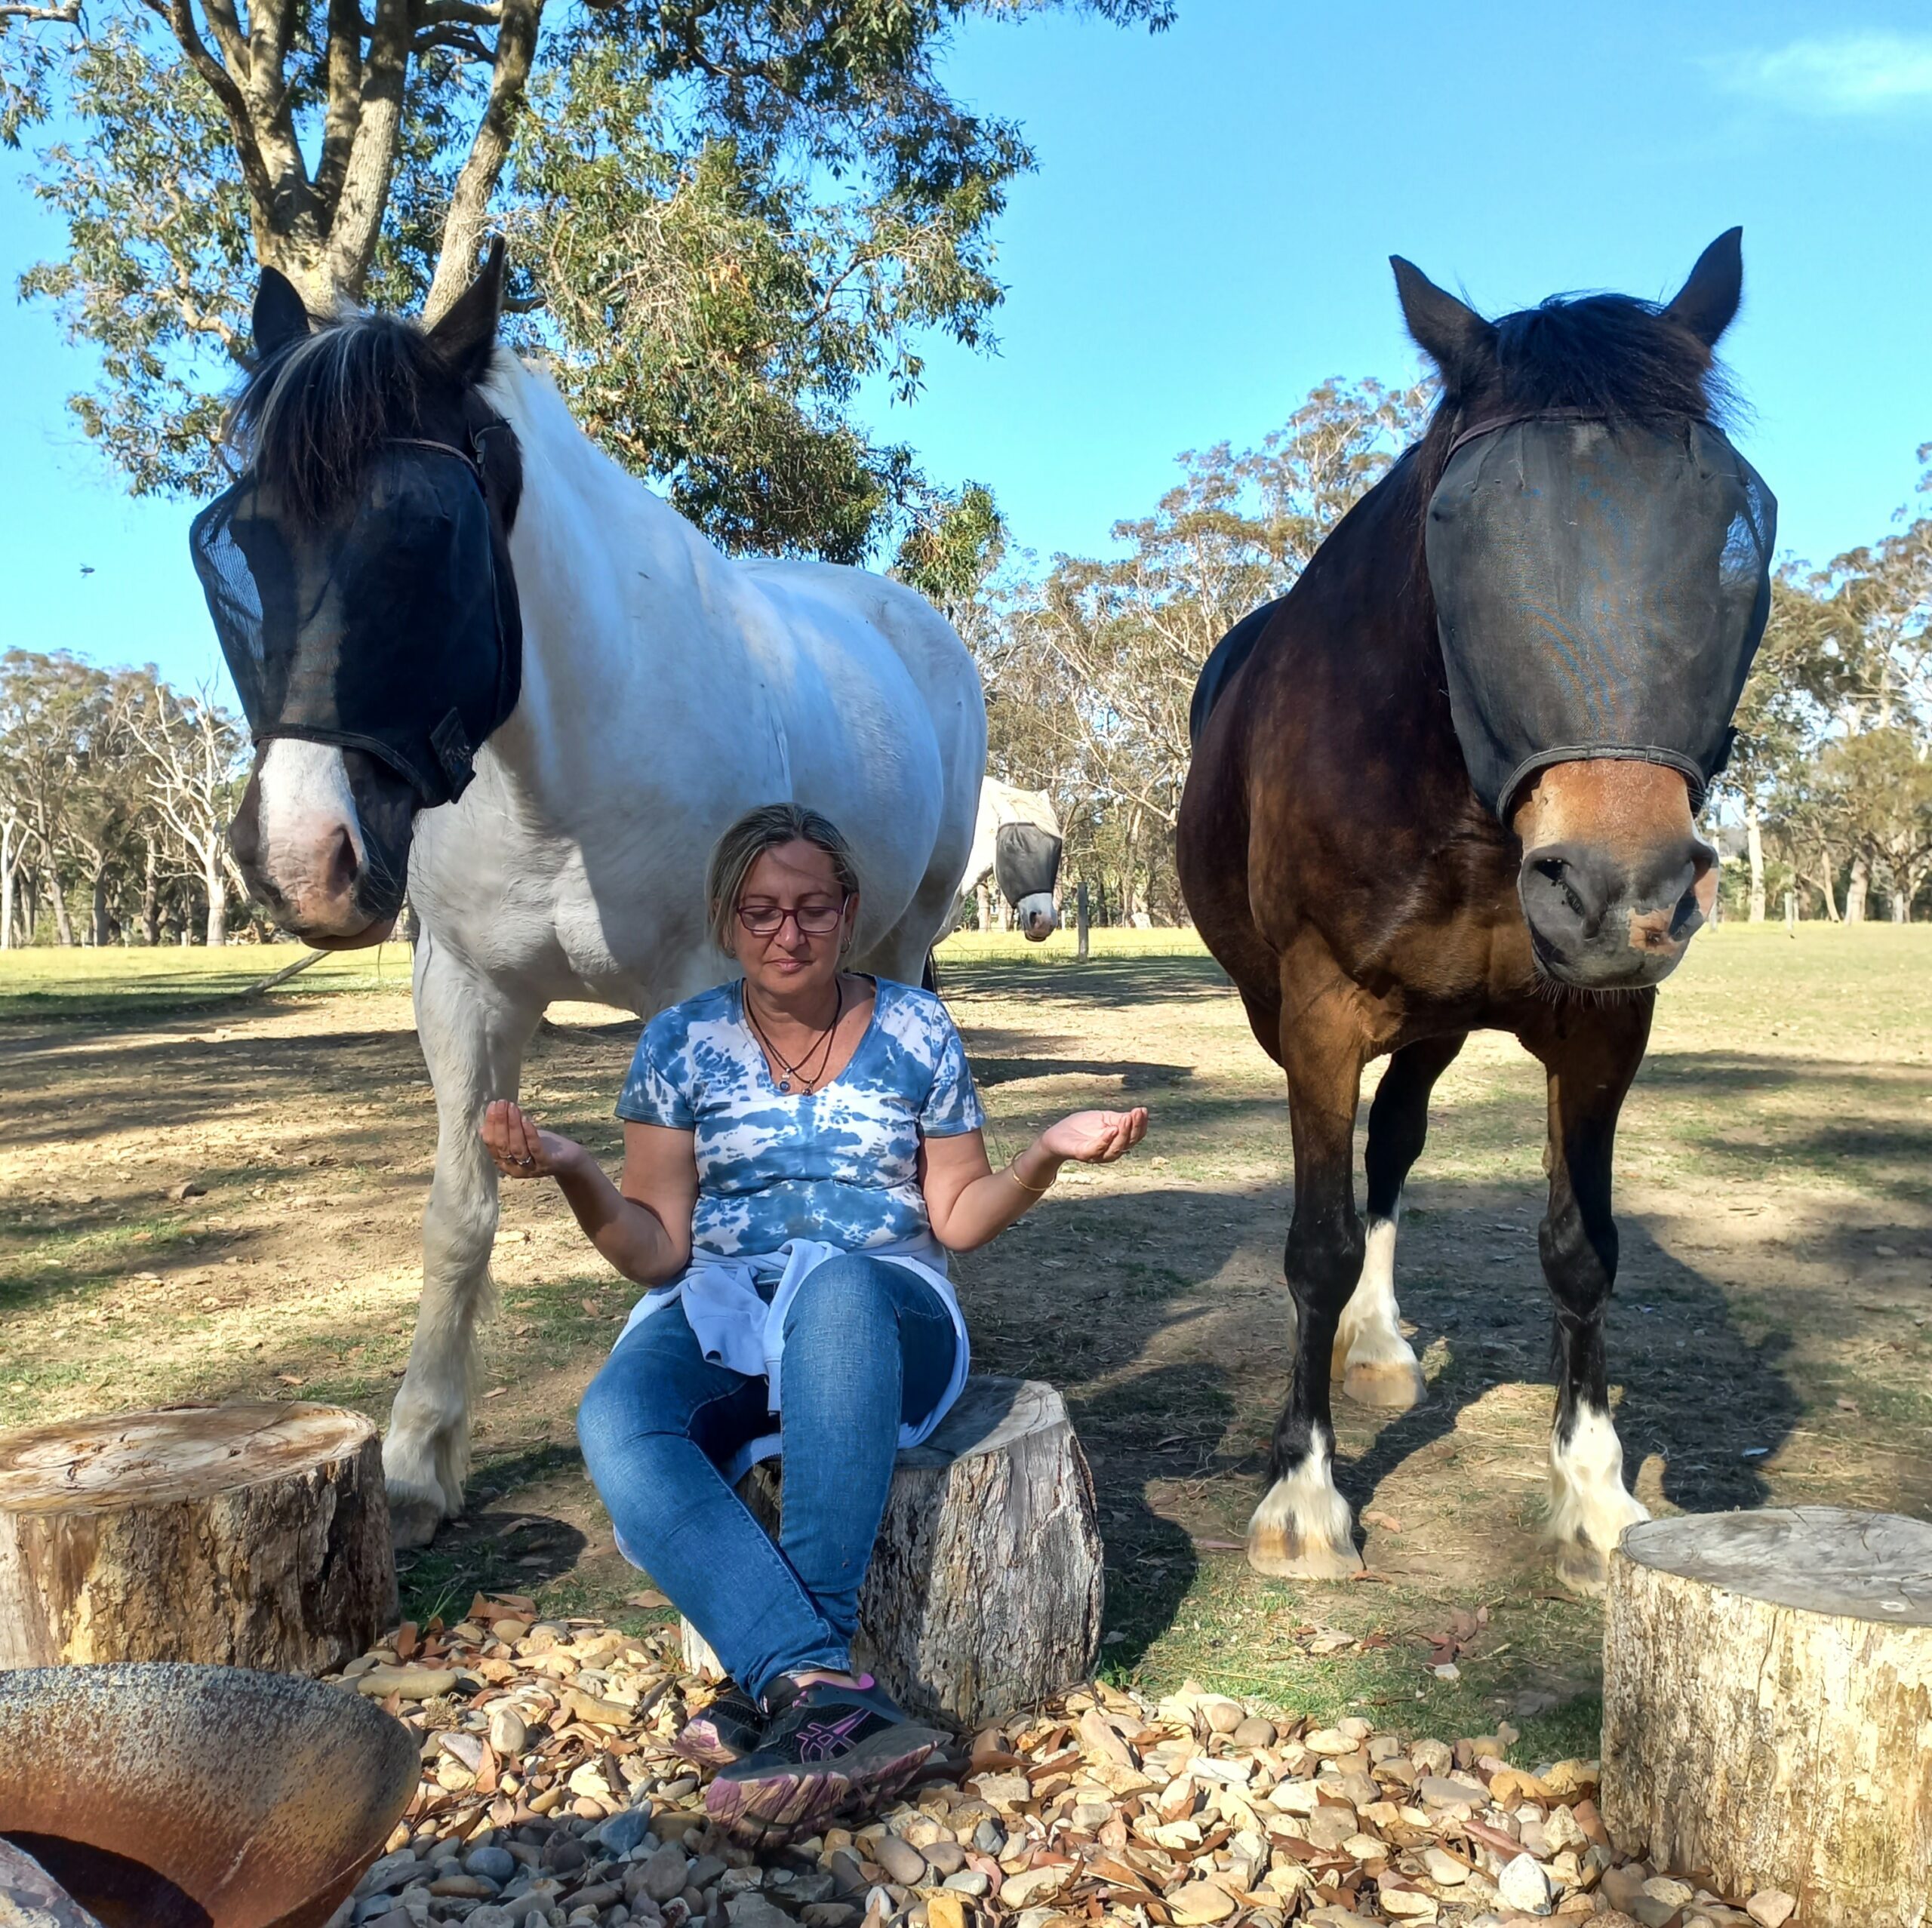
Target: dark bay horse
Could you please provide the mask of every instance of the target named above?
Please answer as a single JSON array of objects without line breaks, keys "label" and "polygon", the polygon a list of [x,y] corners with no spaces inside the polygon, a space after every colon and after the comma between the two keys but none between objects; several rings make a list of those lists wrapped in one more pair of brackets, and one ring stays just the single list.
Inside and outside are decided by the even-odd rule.
[{"label": "dark bay horse", "polygon": [[[1194,758],[1179,818],[1180,877],[1201,935],[1238,986],[1255,1034],[1287,1073],[1296,1183],[1284,1265],[1299,1321],[1298,1355],[1247,1543],[1251,1564],[1271,1575],[1338,1578],[1361,1565],[1332,1470],[1331,1376],[1358,1401],[1401,1409],[1423,1397],[1421,1370],[1398,1324],[1392,1265],[1402,1184],[1423,1145],[1430,1090],[1475,1027],[1512,1032],[1547,1071],[1549,1188],[1539,1249],[1555,1310],[1556,1406],[1551,1448],[1549,1527],[1566,1581],[1599,1587],[1618,1534],[1646,1511],[1626,1488],[1608,1397],[1602,1324],[1617,1264],[1611,1162],[1617,1115],[1646,1048],[1655,992],[1712,907],[1715,855],[1694,824],[1767,612],[1774,503],[1713,423],[1724,396],[1711,355],[1741,295],[1740,232],[1714,242],[1667,305],[1593,294],[1487,321],[1398,258],[1392,265],[1408,329],[1441,373],[1442,396],[1426,433],[1334,530],[1289,593],[1230,632],[1202,672]],[[1364,1065],[1392,1056],[1370,1112],[1365,1228],[1355,1205],[1351,1147]]]}]

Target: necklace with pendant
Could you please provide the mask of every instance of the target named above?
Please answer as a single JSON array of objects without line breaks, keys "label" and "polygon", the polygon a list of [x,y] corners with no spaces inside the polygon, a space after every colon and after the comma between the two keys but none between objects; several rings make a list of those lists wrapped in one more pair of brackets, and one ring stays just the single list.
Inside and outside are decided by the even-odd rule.
[{"label": "necklace with pendant", "polygon": [[[759,1023],[748,995],[743,1000],[745,1014],[762,1047],[783,1069],[784,1075],[777,1080],[777,1090],[782,1093],[789,1094],[795,1078],[808,1096],[813,1091],[828,1061],[832,1041],[843,1016],[843,979],[835,980],[835,1001],[834,1019],[815,1044],[804,1054],[797,1065],[786,1059]],[[818,1071],[808,1075],[804,1068],[816,1056],[820,1061]]]}]

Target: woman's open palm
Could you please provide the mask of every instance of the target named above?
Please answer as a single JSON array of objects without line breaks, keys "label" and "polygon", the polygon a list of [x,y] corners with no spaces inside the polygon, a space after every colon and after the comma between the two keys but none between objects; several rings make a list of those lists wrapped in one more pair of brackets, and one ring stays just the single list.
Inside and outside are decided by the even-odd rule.
[{"label": "woman's open palm", "polygon": [[528,1178],[554,1176],[568,1167],[582,1150],[574,1141],[542,1129],[513,1101],[497,1100],[488,1105],[478,1133],[500,1173],[509,1177]]},{"label": "woman's open palm", "polygon": [[1041,1148],[1054,1157],[1071,1161],[1096,1164],[1115,1161],[1143,1139],[1147,1127],[1149,1113],[1144,1107],[1123,1112],[1088,1110],[1070,1115],[1048,1128],[1039,1140]]}]

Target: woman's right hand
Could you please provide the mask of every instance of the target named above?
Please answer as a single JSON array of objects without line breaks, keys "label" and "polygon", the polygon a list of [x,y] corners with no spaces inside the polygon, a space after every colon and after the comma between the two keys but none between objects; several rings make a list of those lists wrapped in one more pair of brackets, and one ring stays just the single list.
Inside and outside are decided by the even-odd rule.
[{"label": "woman's right hand", "polygon": [[478,1133],[501,1174],[513,1179],[561,1176],[580,1164],[586,1155],[582,1146],[566,1137],[542,1129],[513,1101],[498,1100],[488,1104]]}]

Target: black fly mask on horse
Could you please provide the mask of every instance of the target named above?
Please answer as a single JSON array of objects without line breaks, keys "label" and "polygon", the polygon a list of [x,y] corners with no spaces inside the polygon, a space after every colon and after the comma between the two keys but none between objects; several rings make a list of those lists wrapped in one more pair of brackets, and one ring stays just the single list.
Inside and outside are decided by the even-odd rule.
[{"label": "black fly mask on horse", "polygon": [[515,708],[521,683],[521,618],[506,546],[486,499],[481,456],[483,437],[510,429],[499,420],[475,429],[470,449],[408,437],[385,441],[369,463],[359,487],[323,525],[291,544],[269,490],[251,469],[195,519],[192,552],[221,645],[255,741],[291,736],[371,753],[408,782],[423,808],[454,801],[469,785],[475,751]]},{"label": "black fly mask on horse", "polygon": [[1729,724],[1768,617],[1777,504],[1763,481],[1715,428],[1700,420],[1653,430],[1558,412],[1476,426],[1459,438],[1428,506],[1425,548],[1455,730],[1478,795],[1504,821],[1523,783],[1548,764],[1596,758],[1629,758],[1677,767],[1688,780],[1694,810],[1726,760],[1734,733]]},{"label": "black fly mask on horse", "polygon": [[1029,896],[1044,895],[1051,899],[1057,884],[1063,851],[1063,839],[1030,823],[1012,822],[1000,825],[995,834],[994,870],[996,883],[1004,900],[1017,909]]}]

